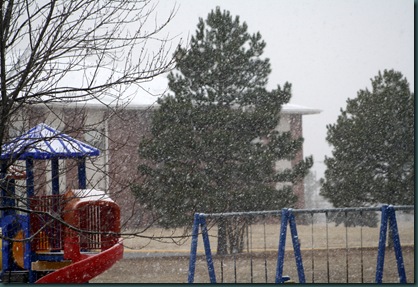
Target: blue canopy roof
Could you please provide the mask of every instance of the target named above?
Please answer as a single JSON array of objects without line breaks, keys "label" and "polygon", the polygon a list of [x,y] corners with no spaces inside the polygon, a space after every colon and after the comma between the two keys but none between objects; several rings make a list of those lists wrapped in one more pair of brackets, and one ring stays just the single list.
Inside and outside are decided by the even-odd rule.
[{"label": "blue canopy roof", "polygon": [[62,159],[67,158],[80,158],[90,156],[97,156],[101,153],[98,149],[71,137],[54,129],[43,123],[41,123],[22,135],[13,139],[10,143],[4,144],[2,148],[3,151],[0,157],[3,160],[12,158],[20,160],[24,160],[29,158],[38,159],[45,159],[58,158]]}]

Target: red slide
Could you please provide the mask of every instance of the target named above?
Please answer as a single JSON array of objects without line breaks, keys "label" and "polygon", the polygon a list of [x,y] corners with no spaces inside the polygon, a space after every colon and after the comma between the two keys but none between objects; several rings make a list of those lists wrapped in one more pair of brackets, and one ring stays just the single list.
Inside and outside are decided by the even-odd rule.
[{"label": "red slide", "polygon": [[88,281],[102,273],[123,257],[123,245],[122,243],[123,239],[119,239],[119,242],[110,248],[103,251],[97,254],[91,255],[86,258],[76,262],[75,263],[55,271],[39,279],[34,283],[87,283]]}]

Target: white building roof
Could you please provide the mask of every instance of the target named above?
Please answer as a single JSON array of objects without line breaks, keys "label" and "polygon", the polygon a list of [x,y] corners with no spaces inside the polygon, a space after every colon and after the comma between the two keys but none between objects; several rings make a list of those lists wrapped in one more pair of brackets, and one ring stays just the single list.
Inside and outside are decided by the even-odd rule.
[{"label": "white building roof", "polygon": [[[155,77],[152,81],[144,83],[142,93],[139,89],[139,93],[134,97],[129,105],[130,108],[147,108],[153,105],[158,106],[156,102],[158,98],[168,92],[168,82],[166,78],[160,77]],[[305,115],[314,114],[318,114],[322,112],[320,109],[317,109],[300,105],[288,103],[282,106],[282,113],[289,114],[301,114]]]},{"label": "white building roof", "polygon": [[[91,99],[87,102],[69,103],[65,104],[66,106],[70,105],[82,106],[86,105],[92,108],[102,108],[105,103],[115,107],[120,106],[129,109],[142,109],[157,108],[158,106],[157,102],[158,98],[164,96],[169,92],[167,75],[163,74],[149,81],[143,82],[138,85],[132,85],[124,90],[122,98],[115,95],[109,95],[114,93],[117,94],[117,91],[114,90],[98,99]],[[282,113],[289,114],[303,114],[301,115],[317,114],[322,113],[320,109],[313,108],[289,103],[282,106]],[[61,105],[56,103],[55,103],[55,105]]]},{"label": "white building roof", "polygon": [[289,114],[301,114],[305,115],[314,114],[318,114],[322,112],[322,110],[308,107],[294,104],[287,103],[289,104],[284,104],[282,107],[282,113]]}]

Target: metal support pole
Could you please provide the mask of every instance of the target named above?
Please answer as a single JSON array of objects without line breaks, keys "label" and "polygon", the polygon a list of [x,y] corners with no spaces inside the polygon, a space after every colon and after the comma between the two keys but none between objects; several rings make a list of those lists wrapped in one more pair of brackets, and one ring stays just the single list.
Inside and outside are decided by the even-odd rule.
[{"label": "metal support pole", "polygon": [[388,213],[389,221],[389,227],[392,232],[393,241],[396,260],[397,262],[398,272],[400,283],[407,283],[406,275],[405,270],[402,253],[402,251],[397,224],[396,216],[394,207],[390,205],[387,209]]},{"label": "metal support pole", "polygon": [[78,165],[78,175],[79,185],[79,189],[86,189],[86,162],[85,158],[79,158]]},{"label": "metal support pole", "polygon": [[34,174],[33,170],[34,166],[33,159],[30,159],[30,158],[26,160],[26,178],[27,198],[27,202],[28,206],[26,207],[30,208],[30,198],[34,196]]},{"label": "metal support pole", "polygon": [[[59,173],[59,162],[58,158],[52,158],[51,161],[51,166],[52,188],[52,211],[54,216],[60,217],[60,200],[59,196],[60,192]],[[52,227],[49,231],[47,235],[53,239],[50,243],[52,250],[59,250],[61,246],[60,241],[60,232],[62,227],[57,220],[52,223]]]},{"label": "metal support pole", "polygon": [[298,273],[299,283],[305,283],[305,276],[302,258],[300,247],[300,243],[299,240],[296,226],[296,222],[294,214],[292,213],[292,209],[288,209],[289,215],[289,222],[291,233],[292,240],[293,244],[294,252],[295,259]]},{"label": "metal support pole", "polygon": [[188,279],[188,283],[193,283],[194,281],[195,268],[197,252],[198,236],[199,230],[199,226],[201,227],[205,253],[207,262],[210,281],[212,283],[216,283],[216,277],[213,262],[210,245],[207,227],[206,222],[204,215],[196,213],[194,216],[194,221],[192,229],[192,239],[190,257],[189,264]]},{"label": "metal support pole", "polygon": [[382,283],[384,262],[385,256],[387,230],[388,228],[388,222],[391,232],[394,245],[395,257],[396,257],[399,279],[400,283],[407,283],[400,241],[395,212],[394,206],[389,205],[383,205],[382,208],[381,225],[380,234],[377,263],[376,272],[376,283]]},{"label": "metal support pole", "polygon": [[194,281],[195,268],[197,253],[198,235],[200,222],[200,218],[198,213],[195,213],[194,218],[194,220],[192,230],[192,236],[191,247],[189,263],[188,279],[188,283],[193,283]]},{"label": "metal support pole", "polygon": [[[8,185],[6,177],[7,170],[7,166],[3,161],[1,165],[0,175],[1,187],[0,185],[1,191],[1,204],[2,206],[6,206],[10,205],[8,203],[7,197],[8,199],[7,192],[7,187]],[[3,218],[8,215],[9,210],[1,210],[1,218]]]},{"label": "metal support pole", "polygon": [[276,268],[276,272],[275,283],[284,283],[283,278],[283,269],[285,252],[286,236],[287,230],[288,214],[288,210],[283,208],[282,213],[280,232],[279,238],[278,255]]},{"label": "metal support pole", "polygon": [[205,217],[202,215],[200,215],[200,222],[202,231],[202,235],[203,239],[205,252],[208,268],[210,283],[216,283],[216,277],[213,262],[210,245],[207,227]]},{"label": "metal support pole", "polygon": [[[30,209],[31,207],[31,200],[35,193],[34,188],[34,164],[33,159],[28,158],[26,161],[26,177],[27,199],[27,208]],[[29,271],[29,283],[34,283],[35,279],[35,273],[31,270],[32,254],[31,246],[30,241],[25,242],[24,261],[24,265]],[[30,214],[26,218],[26,223],[24,226],[24,233],[27,238],[31,237],[30,230]]]},{"label": "metal support pole", "polygon": [[51,168],[52,186],[52,195],[59,195],[59,163],[58,158],[53,158],[51,161]]},{"label": "metal support pole", "polygon": [[305,283],[305,277],[304,270],[300,248],[300,245],[296,226],[296,222],[294,214],[292,213],[292,209],[283,209],[282,214],[279,245],[278,250],[278,256],[276,270],[276,274],[275,283],[283,283],[290,278],[283,277],[283,273],[285,250],[287,229],[287,224],[289,223],[295,259],[298,273],[299,283]]},{"label": "metal support pole", "polygon": [[381,208],[381,222],[379,238],[378,253],[376,271],[375,283],[382,283],[383,272],[384,262],[386,244],[387,226],[387,222],[388,218],[387,213],[387,205],[383,205]]},{"label": "metal support pole", "polygon": [[12,242],[7,238],[12,238],[15,232],[14,228],[16,217],[16,211],[12,208],[16,205],[15,196],[15,179],[6,179],[7,173],[7,166],[3,161],[1,168],[0,181],[1,179],[1,203],[3,207],[11,207],[1,211],[1,221],[2,233],[5,238],[2,241],[2,272],[7,271],[11,271],[12,265]]}]

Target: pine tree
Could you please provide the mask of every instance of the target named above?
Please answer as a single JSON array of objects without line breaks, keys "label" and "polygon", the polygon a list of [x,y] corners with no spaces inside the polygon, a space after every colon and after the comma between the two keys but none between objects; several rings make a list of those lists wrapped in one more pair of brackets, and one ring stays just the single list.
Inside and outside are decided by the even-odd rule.
[{"label": "pine tree", "polygon": [[[399,72],[391,70],[385,70],[382,75],[381,71],[372,81],[372,92],[367,89],[359,91],[355,99],[348,99],[346,110],[341,110],[341,114],[334,125],[328,125],[327,141],[334,147],[331,157],[324,159],[327,166],[320,194],[329,199],[335,207],[372,206],[383,204],[401,205],[406,204],[414,204],[414,93],[410,91],[407,79]],[[372,220],[371,224],[377,222]],[[349,225],[356,223],[352,221]]]},{"label": "pine tree", "polygon": [[[302,179],[312,165],[312,158],[303,159],[296,167],[279,172],[275,168],[275,162],[282,159],[292,160],[301,148],[303,139],[292,139],[290,132],[279,132],[275,129],[279,123],[282,104],[287,103],[291,96],[291,85],[287,83],[271,91],[266,89],[270,67],[269,60],[261,58],[265,44],[259,33],[249,35],[246,23],[240,24],[239,17],[233,19],[228,11],[221,12],[219,7],[207,15],[207,20],[199,19],[196,35],[191,38],[190,50],[179,47],[176,53],[178,61],[175,71],[169,74],[169,87],[173,94],[159,100],[159,109],[153,114],[151,136],[141,142],[139,151],[141,158],[148,160],[138,168],[144,177],[144,182],[132,188],[135,194],[159,219],[159,223],[165,227],[190,226],[195,212],[208,213],[278,209],[291,206],[297,201],[290,184]],[[220,242],[226,238],[226,225],[219,226]],[[229,249],[235,249],[239,241],[235,238]],[[285,183],[280,189],[276,188],[278,182]]]}]

